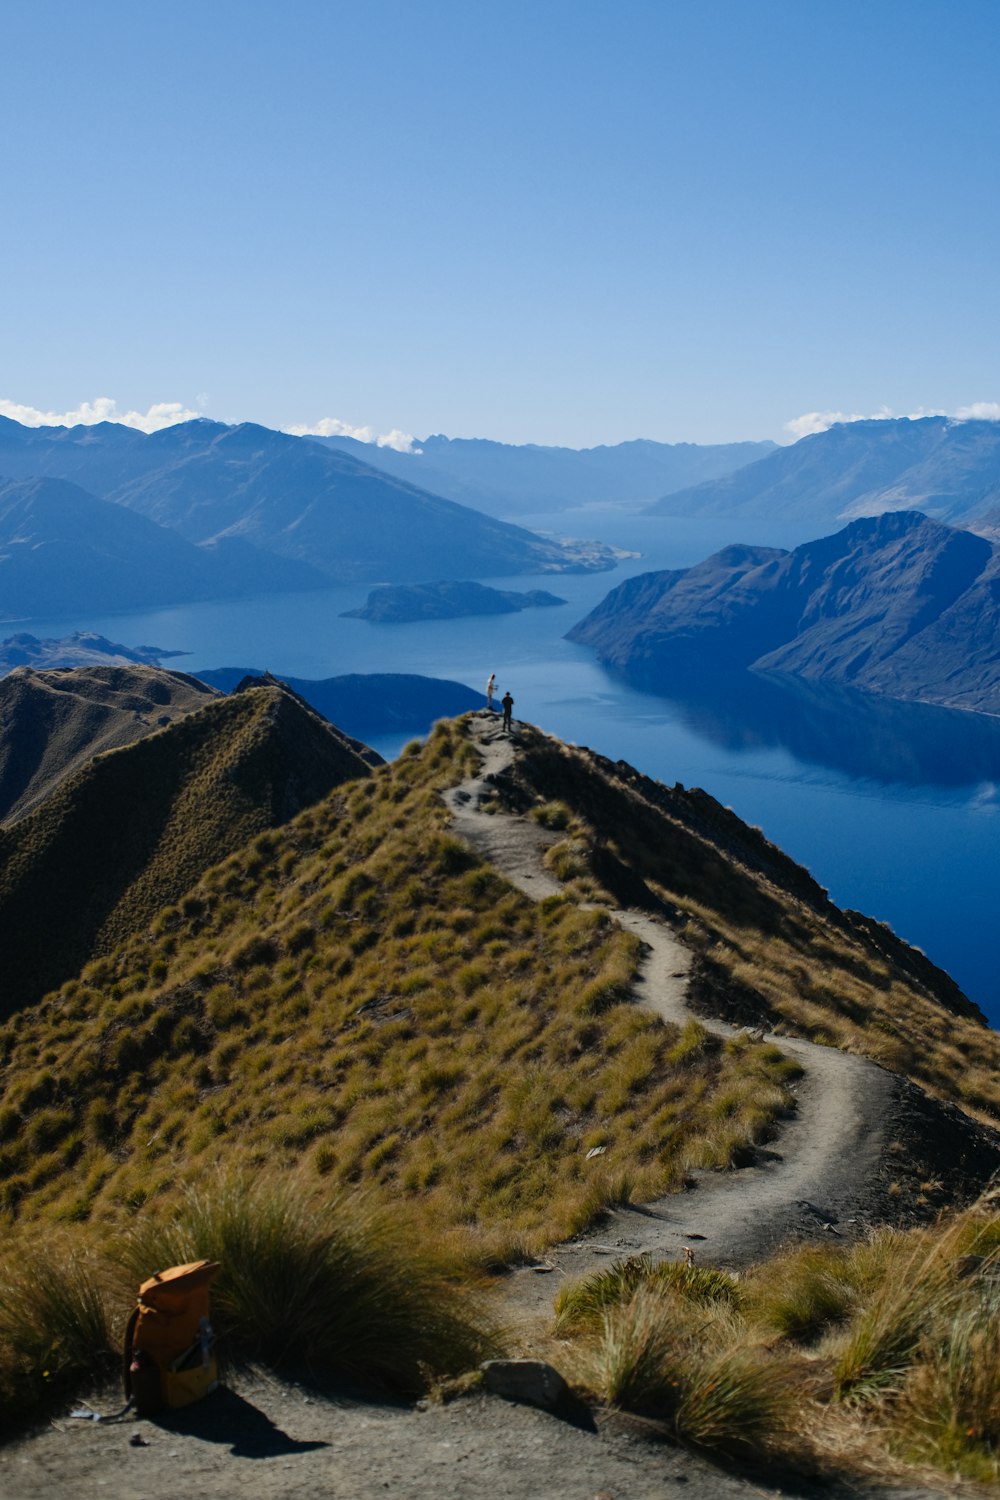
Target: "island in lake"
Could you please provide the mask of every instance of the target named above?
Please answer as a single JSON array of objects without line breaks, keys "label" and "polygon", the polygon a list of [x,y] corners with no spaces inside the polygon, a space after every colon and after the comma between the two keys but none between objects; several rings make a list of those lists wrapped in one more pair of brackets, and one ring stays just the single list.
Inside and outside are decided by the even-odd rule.
[{"label": "island in lake", "polygon": [[405,623],[414,621],[512,613],[532,608],[564,605],[567,601],[543,590],[520,592],[499,590],[473,582],[442,581],[434,583],[380,587],[372,590],[365,605],[356,609],[343,612],[342,617],[364,619],[377,622]]}]

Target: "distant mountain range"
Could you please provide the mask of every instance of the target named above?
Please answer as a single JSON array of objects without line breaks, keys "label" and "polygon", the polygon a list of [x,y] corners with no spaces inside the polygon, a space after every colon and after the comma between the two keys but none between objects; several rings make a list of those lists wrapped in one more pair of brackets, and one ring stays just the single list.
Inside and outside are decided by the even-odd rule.
[{"label": "distant mountain range", "polygon": [[[363,737],[401,732],[426,733],[437,719],[456,716],[485,705],[485,696],[458,682],[409,674],[378,673],[374,674],[350,674],[317,680],[288,677],[280,679],[312,707],[347,734]],[[254,668],[225,667],[198,672],[199,680],[223,692],[232,692],[246,676],[259,676],[268,681],[276,680]]]},{"label": "distant mountain range", "polygon": [[841,424],[777,450],[735,473],[665,495],[649,510],[657,515],[784,519],[827,525],[835,520],[915,508],[939,520],[1000,535],[1000,421],[953,421],[942,416],[919,419],[870,420]]},{"label": "distant mountain range", "polygon": [[416,582],[446,574],[484,576],[612,568],[616,555],[602,544],[564,545],[438,497],[342,452],[252,424],[231,427],[199,420],[147,435],[113,424],[71,428],[29,428],[0,417],[0,474],[12,477],[0,488],[0,608],[7,617],[87,608],[99,601],[114,607],[359,582]]},{"label": "distant mountain range", "polygon": [[747,668],[848,685],[887,696],[1000,714],[1000,549],[985,539],[909,511],[856,520],[835,535],[788,551],[733,545],[691,569],[638,575],[613,590],[568,636],[593,647],[604,662],[625,670],[631,679],[647,687],[707,673]]},{"label": "distant mountain range", "polygon": [[187,652],[148,646],[129,647],[91,631],[78,631],[62,638],[39,638],[28,632],[18,632],[0,641],[0,675],[23,665],[40,669],[77,667],[99,665],[107,666],[134,663],[157,666],[168,658],[182,656]]},{"label": "distant mountain range", "polygon": [[768,441],[708,445],[662,443],[644,439],[579,450],[555,446],[511,445],[484,439],[455,439],[438,434],[416,442],[414,452],[405,453],[344,437],[312,438],[315,442],[351,455],[375,468],[491,515],[504,516],[604,503],[645,504],[670,491],[725,475],[770,453],[777,445]]},{"label": "distant mountain range", "polygon": [[129,609],[282,590],[316,589],[329,585],[327,577],[305,563],[271,555],[238,538],[224,538],[198,546],[169,529],[112,502],[97,498],[75,484],[49,477],[0,482],[0,619],[20,619],[40,615],[64,615],[96,609]]}]

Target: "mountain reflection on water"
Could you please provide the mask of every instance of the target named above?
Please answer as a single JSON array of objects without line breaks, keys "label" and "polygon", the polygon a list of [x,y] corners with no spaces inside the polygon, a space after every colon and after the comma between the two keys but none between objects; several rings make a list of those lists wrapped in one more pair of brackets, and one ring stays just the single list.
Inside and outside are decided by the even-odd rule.
[{"label": "mountain reflection on water", "polygon": [[1000,781],[1000,718],[885,698],[843,687],[822,685],[789,676],[744,672],[690,680],[658,681],[655,687],[631,675],[618,674],[628,685],[666,701],[690,731],[730,754],[782,748],[800,762],[831,768],[857,781],[914,787],[963,788]]}]

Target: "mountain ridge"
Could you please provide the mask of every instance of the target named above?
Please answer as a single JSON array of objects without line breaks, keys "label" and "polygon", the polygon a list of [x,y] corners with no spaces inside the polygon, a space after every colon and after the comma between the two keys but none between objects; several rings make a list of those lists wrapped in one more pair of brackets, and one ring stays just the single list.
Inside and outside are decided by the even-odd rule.
[{"label": "mountain ridge", "polygon": [[749,669],[794,674],[810,680],[835,682],[894,697],[983,712],[1000,712],[1000,547],[963,529],[946,526],[916,512],[888,512],[876,517],[857,519],[835,534],[792,550],[733,546],[688,569],[638,575],[612,591],[567,637],[595,648],[602,660],[648,686],[688,674]]},{"label": "mountain ridge", "polygon": [[0,940],[5,956],[4,1013],[32,1003],[58,982],[144,927],[156,912],[180,896],[210,864],[314,802],[345,780],[368,777],[371,768],[344,736],[278,683],[262,682],[226,697],[199,683],[198,689],[210,699],[204,707],[119,748],[95,756],[66,777],[18,823],[0,830]]},{"label": "mountain ridge", "polygon": [[689,443],[668,444],[642,439],[584,449],[535,444],[506,444],[483,438],[459,439],[436,434],[416,442],[411,453],[364,443],[349,437],[309,437],[312,441],[353,454],[374,466],[457,501],[497,516],[610,503],[647,504],[665,491],[716,477],[763,457],[776,446],[768,441],[705,445]]},{"label": "mountain ridge", "polygon": [[730,475],[665,495],[648,508],[650,514],[814,521],[818,524],[904,509],[916,509],[946,523],[990,530],[989,512],[1000,502],[1000,422],[927,417],[868,420],[837,424],[763,457],[758,463]]},{"label": "mountain ridge", "polygon": [[313,589],[326,585],[325,577],[306,563],[266,555],[244,540],[223,541],[215,546],[196,546],[173,530],[93,494],[65,479],[33,477],[0,481],[0,609],[6,619],[67,615],[106,608],[111,600],[118,609],[237,596],[284,589]]},{"label": "mountain ridge", "polygon": [[290,564],[316,569],[326,582],[419,582],[448,572],[461,577],[612,568],[615,554],[600,543],[563,545],[433,494],[406,479],[390,475],[349,454],[249,422],[232,426],[200,420],[176,425],[152,434],[110,432],[111,423],[92,428],[28,429],[6,419],[0,427],[0,469],[25,483],[42,478],[74,483],[179,534],[190,543],[212,544],[227,554],[252,544],[272,560],[276,572]]}]

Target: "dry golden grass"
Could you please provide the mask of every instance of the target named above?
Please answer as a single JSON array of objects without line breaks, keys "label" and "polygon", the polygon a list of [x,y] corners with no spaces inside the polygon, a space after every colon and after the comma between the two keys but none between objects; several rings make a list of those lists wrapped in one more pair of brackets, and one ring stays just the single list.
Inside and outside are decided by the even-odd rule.
[{"label": "dry golden grass", "polygon": [[518,809],[537,807],[544,822],[556,796],[572,811],[572,826],[549,854],[549,865],[576,895],[588,892],[610,903],[638,904],[667,914],[699,958],[699,985],[710,1008],[743,1021],[763,1020],[810,1039],[864,1055],[989,1122],[1000,1122],[1000,1035],[983,1024],[948,977],[877,922],[837,909],[803,869],[702,791],[663,787],[618,764],[564,745],[524,726],[519,734],[522,746],[506,796]]},{"label": "dry golden grass", "polygon": [[579,1381],[600,1400],[663,1420],[683,1441],[739,1456],[758,1452],[833,1473],[918,1479],[929,1472],[991,1484],[1000,1476],[1000,1222],[992,1203],[988,1201],[931,1229],[880,1232],[852,1248],[825,1245],[795,1248],[773,1257],[735,1282],[719,1273],[636,1257],[562,1290],[556,1304],[556,1330]]},{"label": "dry golden grass", "polygon": [[714,1040],[694,1022],[682,1033],[638,1009],[629,999],[639,945],[601,910],[582,910],[569,896],[532,904],[452,836],[439,789],[467,775],[476,757],[457,727],[441,726],[428,744],[304,813],[284,830],[263,832],[155,918],[147,933],[93,964],[41,1004],[0,1028],[0,1200],[10,1218],[76,1221],[131,1213],[221,1164],[249,1169],[298,1167],[331,1189],[363,1186],[385,1199],[422,1204],[432,1221],[476,1243],[485,1262],[574,1233],[610,1202],[655,1196],[679,1187],[690,1164],[724,1167],[743,1159],[789,1106],[787,1065],[773,1048]]}]

